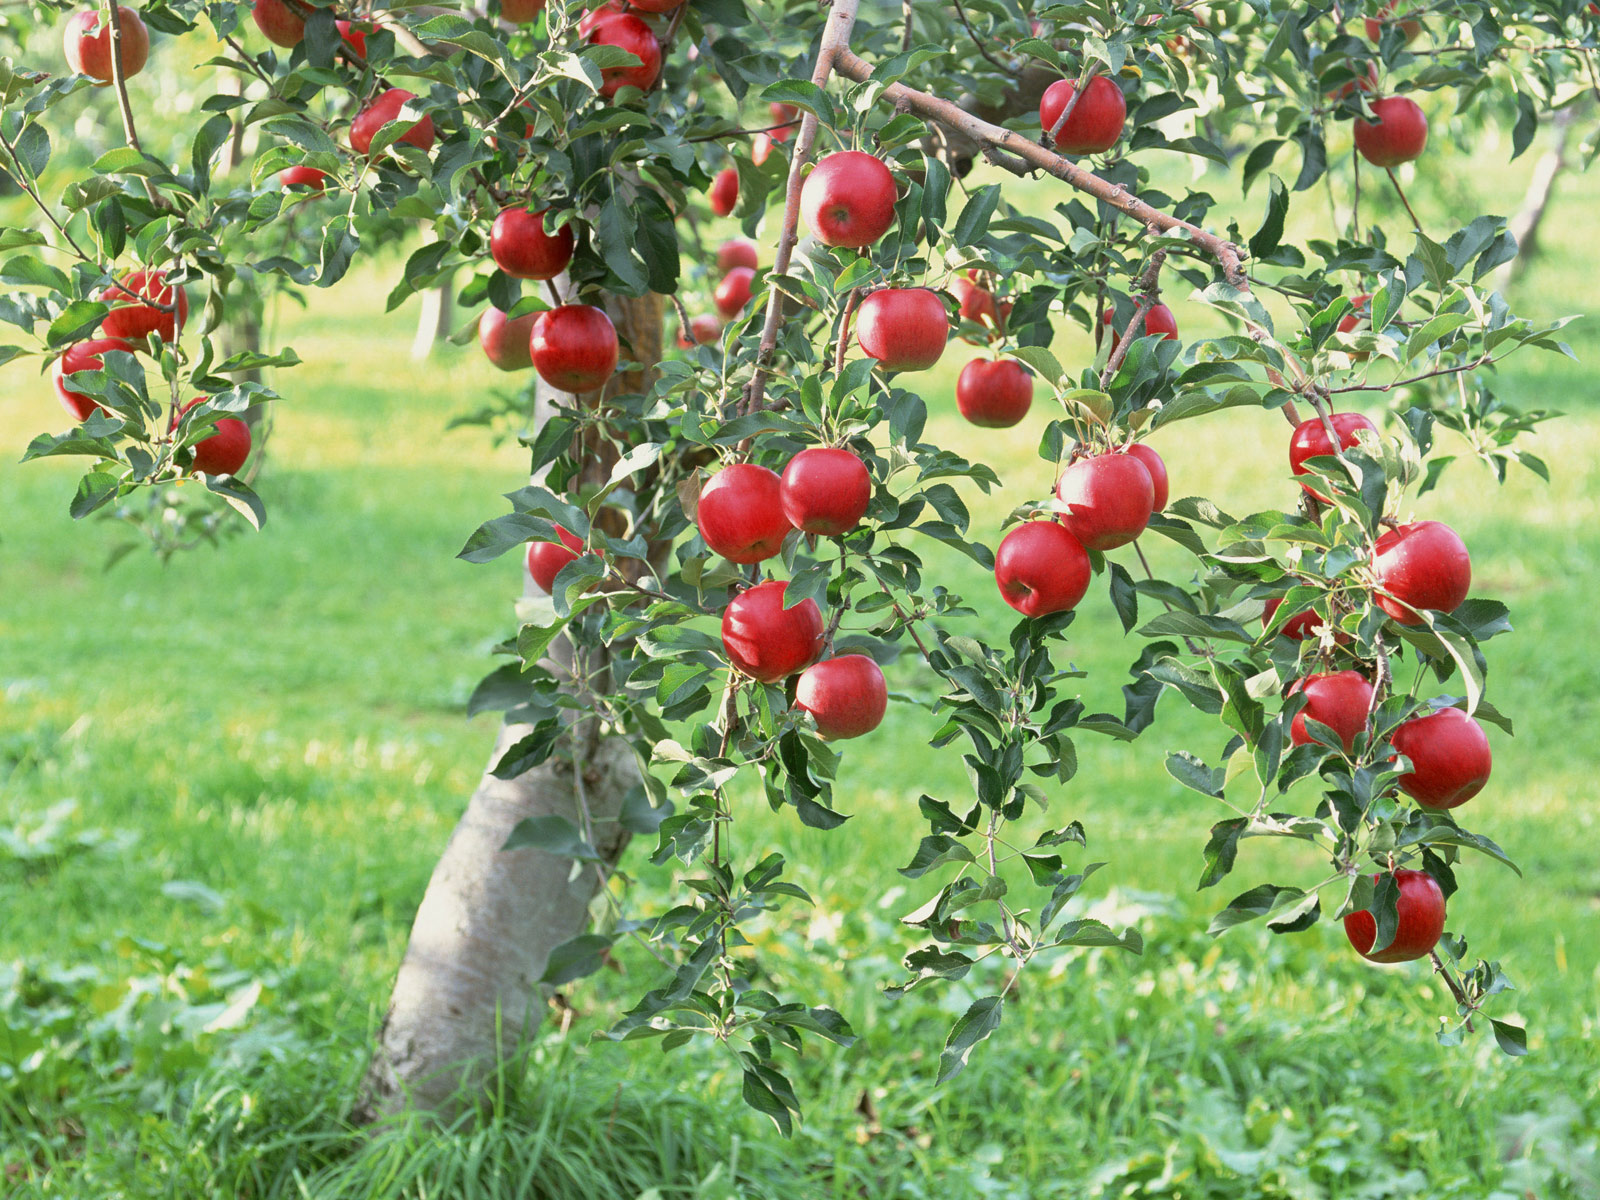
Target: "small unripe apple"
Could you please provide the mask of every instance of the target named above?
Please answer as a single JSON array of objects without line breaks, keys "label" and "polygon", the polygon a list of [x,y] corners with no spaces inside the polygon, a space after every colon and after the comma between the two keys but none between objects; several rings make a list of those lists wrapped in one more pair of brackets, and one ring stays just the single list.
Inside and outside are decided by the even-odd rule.
[{"label": "small unripe apple", "polygon": [[1428,136],[1427,119],[1421,108],[1408,97],[1395,96],[1373,100],[1369,104],[1376,120],[1371,121],[1358,117],[1353,124],[1353,136],[1356,148],[1371,164],[1382,168],[1391,168],[1419,158],[1425,150]]},{"label": "small unripe apple", "polygon": [[1126,453],[1136,458],[1145,466],[1151,477],[1153,488],[1153,513],[1161,512],[1165,507],[1169,498],[1169,477],[1164,461],[1154,448],[1145,443],[1136,442],[1126,448]]},{"label": "small unripe apple", "polygon": [[[75,13],[66,23],[64,34],[64,54],[68,65],[74,72],[93,78],[98,86],[106,86],[113,82],[110,23],[98,9],[87,9]],[[136,11],[119,5],[117,10],[121,29],[119,62],[125,80],[138,74],[147,63],[150,45],[148,30]]]},{"label": "small unripe apple", "polygon": [[735,463],[723,468],[711,477],[701,490],[696,511],[696,523],[702,538],[711,550],[735,563],[748,564],[762,561],[780,553],[785,539],[792,529],[782,506],[780,477],[768,468],[751,463]]},{"label": "small unripe apple", "polygon": [[736,168],[729,167],[719,171],[715,177],[708,193],[710,207],[715,215],[725,217],[731,214],[737,204],[739,193],[739,177]]},{"label": "small unripe apple", "polygon": [[[369,156],[373,139],[384,126],[399,118],[402,108],[409,102],[417,99],[415,94],[405,89],[389,88],[360,111],[352,121],[349,135],[351,146],[357,153]],[[411,124],[398,140],[412,145],[425,152],[432,150],[435,139],[435,130],[430,116],[424,115],[421,119]]]},{"label": "small unripe apple", "polygon": [[718,269],[726,272],[738,267],[743,267],[755,270],[759,265],[758,247],[747,238],[734,238],[725,242],[719,247],[716,260]]},{"label": "small unripe apple", "polygon": [[[1292,433],[1289,445],[1289,461],[1292,473],[1296,475],[1309,475],[1311,468],[1305,465],[1309,459],[1316,457],[1333,457],[1337,453],[1320,416],[1315,416],[1300,423]],[[1342,412],[1330,414],[1329,421],[1339,439],[1339,450],[1347,450],[1357,446],[1364,431],[1377,435],[1377,429],[1370,420],[1360,413]],[[1321,503],[1331,503],[1330,499],[1304,483],[1301,488]]]},{"label": "small unripe apple", "polygon": [[795,707],[811,715],[822,737],[829,740],[857,738],[876,729],[885,715],[888,700],[886,680],[874,659],[862,654],[848,654],[818,662],[805,669],[797,681]]},{"label": "small unripe apple", "polygon": [[102,291],[97,299],[113,307],[101,323],[102,336],[138,342],[153,334],[166,342],[174,342],[187,320],[190,307],[185,288],[168,284],[163,270],[139,270],[131,273]]},{"label": "small unripe apple", "polygon": [[1388,964],[1412,961],[1425,957],[1433,950],[1442,935],[1446,919],[1446,908],[1443,893],[1437,882],[1425,872],[1401,869],[1393,873],[1399,892],[1396,909],[1398,921],[1396,934],[1389,946],[1373,949],[1378,927],[1374,915],[1366,910],[1358,910],[1345,915],[1344,924],[1348,940],[1359,953],[1372,962]]},{"label": "small unripe apple", "polygon": [[108,351],[132,352],[133,347],[121,339],[101,337],[73,344],[52,365],[52,382],[58,398],[67,412],[80,422],[87,420],[90,414],[100,405],[93,397],[70,388],[65,381],[67,376],[82,371],[99,371],[105,368],[103,356]]},{"label": "small unripe apple", "polygon": [[933,366],[941,357],[949,337],[950,321],[943,301],[932,289],[920,288],[886,288],[869,294],[858,308],[856,330],[859,347],[888,371],[919,371]]},{"label": "small unripe apple", "polygon": [[682,349],[692,349],[694,345],[714,343],[720,338],[721,324],[717,317],[710,314],[698,314],[690,318],[688,330],[680,329],[677,336],[677,345]]},{"label": "small unripe apple", "polygon": [[1413,768],[1397,781],[1399,788],[1426,808],[1442,810],[1456,808],[1478,794],[1491,776],[1492,756],[1487,737],[1480,724],[1461,709],[1450,707],[1408,719],[1393,732],[1390,739],[1393,750],[1409,759]]},{"label": "small unripe apple", "polygon": [[721,634],[724,648],[734,669],[763,683],[774,683],[803,669],[817,659],[825,643],[825,630],[821,612],[814,600],[807,598],[791,608],[784,609],[785,581],[767,581],[743,591],[731,600],[723,616]]},{"label": "small unripe apple", "polygon": [[619,345],[615,329],[610,319],[602,309],[584,304],[567,304],[538,314],[533,327],[530,342],[532,362],[540,377],[553,387],[565,392],[578,394],[601,389],[614,374],[619,358]]},{"label": "small unripe apple", "polygon": [[535,22],[546,6],[546,0],[501,0],[500,13],[503,19],[515,24],[529,24]]},{"label": "small unripe apple", "polygon": [[321,192],[326,189],[327,173],[319,169],[304,165],[298,165],[280,171],[278,177],[281,188],[303,187],[312,191]]},{"label": "small unripe apple", "polygon": [[1364,30],[1369,41],[1375,44],[1380,43],[1385,26],[1393,24],[1398,24],[1405,42],[1409,43],[1421,34],[1423,26],[1420,21],[1413,19],[1403,19],[1396,21],[1394,14],[1396,5],[1392,0],[1381,9],[1378,17],[1367,17],[1364,21]]},{"label": "small unripe apple", "polygon": [[1339,736],[1347,752],[1352,750],[1357,738],[1366,730],[1372,698],[1372,687],[1365,677],[1353,670],[1311,675],[1295,682],[1290,692],[1304,692],[1306,704],[1295,716],[1291,724],[1291,742],[1296,745],[1313,744],[1314,740],[1307,729],[1306,721],[1308,717],[1330,728]]},{"label": "small unripe apple", "polygon": [[995,575],[997,587],[1006,603],[1029,618],[1073,609],[1086,594],[1092,574],[1090,561],[1084,547],[1072,533],[1055,521],[1027,521],[1011,530],[1002,540],[995,554]]},{"label": "small unripe apple", "polygon": [[1087,549],[1103,552],[1133,542],[1146,527],[1154,511],[1155,487],[1149,471],[1140,459],[1127,453],[1113,452],[1077,460],[1063,472],[1056,489],[1058,499],[1068,507],[1059,520]]},{"label": "small unripe apple", "polygon": [[478,326],[478,336],[481,348],[490,362],[500,370],[509,372],[523,370],[532,366],[531,339],[533,328],[539,313],[529,313],[509,320],[505,311],[491,305],[481,314]]},{"label": "small unripe apple", "polygon": [[[1126,119],[1126,103],[1121,89],[1108,76],[1096,76],[1088,82],[1083,94],[1054,137],[1054,146],[1063,153],[1078,155],[1103,152],[1112,148],[1121,137]],[[1076,81],[1063,79],[1050,85],[1042,95],[1039,111],[1042,130],[1048,135],[1076,93]]]},{"label": "small unripe apple", "polygon": [[841,151],[827,156],[817,163],[802,187],[801,209],[807,225],[817,240],[828,246],[864,248],[880,239],[893,223],[897,190],[892,174],[880,159],[860,151]]},{"label": "small unripe apple", "polygon": [[[192,470],[209,475],[236,475],[248,459],[252,444],[251,432],[247,421],[232,417],[221,417],[215,423],[215,432],[192,445],[193,459]],[[189,401],[180,411],[179,417],[205,401],[203,396]]]},{"label": "small unripe apple", "polygon": [[258,28],[268,40],[281,47],[294,48],[304,39],[305,20],[299,11],[284,0],[255,0],[252,10],[252,16]]},{"label": "small unripe apple", "polygon": [[[1156,303],[1148,310],[1135,335],[1137,337],[1162,335],[1166,340],[1178,340],[1178,331],[1175,317],[1170,308],[1163,303]],[[1119,342],[1123,335],[1123,330],[1115,326],[1113,310],[1109,308],[1103,314],[1102,323]]]},{"label": "small unripe apple", "polygon": [[957,378],[956,391],[958,409],[962,416],[976,426],[988,428],[1008,428],[1020,422],[1030,410],[1033,393],[1033,375],[1015,360],[978,358],[968,363]]},{"label": "small unripe apple", "polygon": [[810,534],[837,536],[850,532],[859,524],[865,514],[871,499],[871,478],[863,459],[845,448],[814,447],[799,452],[787,464],[781,476],[780,501],[785,518],[795,528]]},{"label": "small unripe apple", "polygon": [[543,280],[553,279],[569,266],[574,253],[575,235],[570,224],[564,224],[552,234],[545,231],[546,210],[536,210],[527,206],[513,206],[502,210],[496,217],[490,230],[490,254],[496,265],[506,274],[515,278]]},{"label": "small unripe apple", "polygon": [[552,594],[555,579],[561,569],[581,556],[584,546],[583,541],[558,523],[555,527],[559,542],[540,541],[529,544],[526,559],[526,567],[535,584],[546,594]]},{"label": "small unripe apple", "polygon": [[1376,604],[1403,626],[1422,623],[1421,609],[1448,613],[1454,611],[1467,597],[1471,581],[1471,558],[1461,538],[1447,525],[1433,520],[1406,524],[1387,531],[1376,541],[1373,565],[1377,587]]},{"label": "small unripe apple", "polygon": [[612,45],[639,58],[639,66],[602,67],[600,95],[610,100],[624,87],[634,87],[646,92],[654,85],[660,74],[662,63],[662,48],[654,33],[644,21],[630,13],[614,11],[603,8],[590,13],[579,25],[579,31],[592,45]]},{"label": "small unripe apple", "polygon": [[748,267],[735,267],[727,272],[714,290],[713,301],[724,318],[731,319],[738,315],[750,301],[753,291],[754,270]]}]

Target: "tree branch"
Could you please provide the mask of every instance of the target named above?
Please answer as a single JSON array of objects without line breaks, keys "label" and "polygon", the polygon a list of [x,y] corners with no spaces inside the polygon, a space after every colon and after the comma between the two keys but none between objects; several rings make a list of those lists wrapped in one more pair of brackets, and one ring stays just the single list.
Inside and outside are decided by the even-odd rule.
[{"label": "tree branch", "polygon": [[1157,301],[1159,294],[1159,274],[1167,256],[1166,248],[1159,248],[1152,255],[1138,282],[1139,299],[1133,315],[1112,351],[1101,376],[1101,389],[1106,388],[1122,364],[1134,340],[1138,337],[1148,314]]},{"label": "tree branch", "polygon": [[[142,146],[137,133],[126,84],[121,55],[122,43],[122,28],[118,0],[107,0],[111,47],[110,62],[114,85],[127,142],[133,148],[143,154]],[[165,206],[148,177],[141,175],[141,181],[148,197],[153,204]]]}]

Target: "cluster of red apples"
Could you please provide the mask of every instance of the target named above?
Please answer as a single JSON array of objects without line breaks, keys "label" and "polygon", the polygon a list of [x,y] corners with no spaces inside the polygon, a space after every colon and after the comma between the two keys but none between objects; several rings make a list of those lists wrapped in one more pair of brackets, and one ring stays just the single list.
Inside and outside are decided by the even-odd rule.
[{"label": "cluster of red apples", "polygon": [[[1406,96],[1380,96],[1367,101],[1374,118],[1357,117],[1352,132],[1357,151],[1375,167],[1392,168],[1417,159],[1424,153],[1428,136],[1427,116],[1416,102]],[[1392,2],[1384,8],[1380,17],[1365,18],[1365,30],[1368,40],[1378,44],[1386,27],[1396,24],[1407,44],[1422,33],[1420,21],[1396,18]],[[1330,100],[1341,101],[1360,91],[1366,93],[1376,92],[1379,84],[1376,64],[1368,63],[1366,73],[1326,93]]]}]

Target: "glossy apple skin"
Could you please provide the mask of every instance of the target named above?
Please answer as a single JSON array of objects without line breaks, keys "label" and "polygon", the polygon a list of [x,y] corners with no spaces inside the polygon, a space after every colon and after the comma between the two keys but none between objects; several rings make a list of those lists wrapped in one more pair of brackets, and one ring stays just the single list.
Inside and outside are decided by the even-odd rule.
[{"label": "glossy apple skin", "polygon": [[958,303],[960,317],[964,320],[987,325],[995,329],[1000,328],[1000,319],[993,294],[967,278],[959,277],[952,281],[949,289]]},{"label": "glossy apple skin", "polygon": [[629,13],[600,9],[590,14],[579,27],[590,44],[615,46],[634,55],[642,61],[636,66],[601,68],[602,85],[599,93],[608,100],[624,87],[634,87],[646,92],[654,85],[660,74],[662,63],[662,51],[660,43],[651,29],[643,20]]},{"label": "glossy apple skin", "polygon": [[1008,605],[1029,618],[1071,610],[1082,600],[1088,589],[1092,572],[1087,552],[1075,536],[1055,521],[1028,521],[1011,530],[1002,540],[995,554],[995,579],[1000,594]]},{"label": "glossy apple skin", "polygon": [[615,328],[603,309],[583,304],[566,304],[537,315],[530,339],[530,349],[534,368],[547,383],[561,391],[578,394],[601,389],[614,374],[619,358],[619,346]]},{"label": "glossy apple skin", "polygon": [[1347,752],[1353,749],[1355,741],[1366,728],[1372,697],[1372,686],[1359,672],[1349,670],[1334,673],[1314,674],[1297,681],[1290,692],[1305,692],[1306,704],[1291,722],[1291,742],[1296,745],[1314,744],[1314,740],[1308,731],[1305,723],[1308,716],[1333,730],[1341,739]]},{"label": "glossy apple skin", "polygon": [[303,165],[287,168],[281,171],[278,177],[280,186],[286,189],[297,186],[303,187],[318,192],[324,191],[326,186],[327,173],[319,169]]},{"label": "glossy apple skin", "polygon": [[[215,422],[215,432],[193,445],[193,471],[211,475],[236,475],[246,462],[251,451],[252,439],[249,424],[240,418],[222,417]],[[186,404],[180,411],[180,417],[204,401],[204,397],[197,397]]]},{"label": "glossy apple skin", "polygon": [[1353,136],[1356,148],[1370,163],[1381,168],[1391,168],[1419,158],[1426,148],[1428,133],[1427,119],[1420,107],[1408,97],[1387,97],[1371,101],[1370,106],[1377,120],[1370,122],[1359,116],[1353,124]]},{"label": "glossy apple skin", "polygon": [[575,235],[570,224],[564,224],[552,234],[545,231],[545,211],[523,206],[513,206],[502,210],[496,217],[490,229],[490,253],[494,262],[506,275],[521,279],[549,280],[559,275],[570,265],[575,245]]},{"label": "glossy apple skin", "polygon": [[529,24],[534,22],[546,7],[546,0],[501,0],[500,11],[504,19],[516,24]]},{"label": "glossy apple skin", "polygon": [[505,312],[492,305],[481,314],[478,326],[478,338],[484,354],[495,367],[506,372],[525,370],[532,366],[531,339],[533,328],[539,313],[530,313],[508,320]]},{"label": "glossy apple skin", "polygon": [[[1078,155],[1103,152],[1112,148],[1121,137],[1126,119],[1126,103],[1121,89],[1108,76],[1097,76],[1089,81],[1082,98],[1074,107],[1054,139],[1054,146],[1063,153]],[[1039,111],[1042,130],[1048,135],[1076,92],[1076,81],[1063,79],[1050,85],[1042,95]]]},{"label": "glossy apple skin", "polygon": [[1406,625],[1420,624],[1423,618],[1414,610],[1454,611],[1466,598],[1471,584],[1471,559],[1465,544],[1449,526],[1437,521],[1422,521],[1387,530],[1376,542],[1373,564],[1379,591],[1374,601],[1398,623]]},{"label": "glossy apple skin", "polygon": [[1104,552],[1134,541],[1145,529],[1154,510],[1155,488],[1151,474],[1139,458],[1119,451],[1078,460],[1066,469],[1057,485],[1057,499],[1070,507],[1059,519],[1085,548]]},{"label": "glossy apple skin", "polygon": [[[1140,331],[1136,336],[1152,336],[1161,335],[1167,340],[1178,340],[1178,331],[1175,317],[1170,308],[1162,303],[1153,304],[1147,312]],[[1114,327],[1114,312],[1108,308],[1102,318],[1103,325],[1111,331],[1113,337],[1121,341],[1122,330]]]},{"label": "glossy apple skin", "polygon": [[730,167],[720,170],[714,178],[708,193],[709,204],[714,214],[720,217],[730,216],[737,203],[739,192],[739,177],[736,169]]},{"label": "glossy apple skin", "polygon": [[578,558],[583,552],[584,541],[559,524],[554,526],[560,542],[534,542],[529,545],[526,557],[526,567],[535,584],[546,594],[552,594],[555,579],[561,569]]},{"label": "glossy apple skin", "polygon": [[785,519],[795,528],[807,533],[829,536],[840,536],[854,529],[864,517],[870,502],[872,489],[870,474],[863,460],[847,449],[830,447],[812,447],[797,453],[785,467],[780,480],[780,502]]},{"label": "glossy apple skin", "polygon": [[968,363],[958,377],[956,388],[957,406],[962,416],[974,425],[985,428],[1008,428],[1020,422],[1030,410],[1034,387],[1032,374],[1014,360],[978,358]]},{"label": "glossy apple skin", "polygon": [[284,0],[255,0],[252,10],[252,17],[258,28],[267,39],[280,47],[293,48],[304,39],[305,19]]},{"label": "glossy apple skin", "polygon": [[[349,137],[352,148],[358,153],[369,156],[373,139],[386,124],[397,119],[406,102],[418,99],[415,94],[405,89],[391,87],[359,112],[352,122]],[[432,118],[426,115],[410,126],[398,140],[412,145],[425,152],[432,150],[436,138]]]},{"label": "glossy apple skin", "polygon": [[1446,918],[1445,900],[1438,883],[1425,872],[1401,869],[1393,873],[1399,892],[1396,909],[1398,921],[1396,936],[1389,946],[1372,952],[1377,930],[1376,918],[1370,912],[1360,910],[1347,914],[1344,919],[1345,930],[1352,947],[1371,962],[1389,964],[1413,961],[1428,956],[1442,936]]},{"label": "glossy apple skin", "polygon": [[812,715],[822,738],[829,740],[842,740],[863,736],[877,728],[886,713],[888,699],[886,682],[881,670],[872,658],[861,654],[848,654],[814,663],[800,675],[796,687],[795,707]]},{"label": "glossy apple skin", "polygon": [[[102,25],[103,13],[96,8],[76,12],[67,22],[64,33],[64,54],[68,65],[74,72],[93,78],[98,86],[106,86],[113,82],[111,51],[111,32],[109,21]],[[136,11],[119,5],[118,12],[122,35],[120,59],[124,80],[137,75],[147,63],[150,44],[148,30]]]},{"label": "glossy apple skin", "polygon": [[754,464],[738,463],[723,468],[711,477],[700,491],[695,523],[710,550],[736,563],[747,564],[759,562],[777,555],[792,527],[782,510],[780,477],[768,468]]},{"label": "glossy apple skin", "polygon": [[754,270],[748,267],[735,267],[729,271],[718,284],[713,294],[713,302],[724,318],[731,319],[741,313],[752,297]]},{"label": "glossy apple skin", "polygon": [[726,272],[739,267],[749,268],[753,271],[759,267],[758,249],[754,243],[744,238],[735,238],[727,241],[718,249],[716,262],[719,270]]},{"label": "glossy apple skin", "polygon": [[1138,459],[1146,468],[1151,477],[1153,488],[1153,513],[1162,511],[1168,502],[1170,485],[1167,469],[1163,460],[1157,451],[1146,443],[1136,442],[1126,448],[1126,453]]},{"label": "glossy apple skin", "polygon": [[950,322],[944,303],[936,292],[926,288],[885,288],[867,295],[858,308],[856,324],[857,342],[864,353],[877,360],[886,371],[916,371],[931,368],[942,355],[949,338]]},{"label": "glossy apple skin", "polygon": [[[1296,475],[1310,474],[1310,468],[1304,464],[1313,457],[1332,457],[1336,452],[1319,415],[1303,421],[1292,432],[1289,447],[1289,461],[1292,473]],[[1338,436],[1340,451],[1357,446],[1361,431],[1378,432],[1372,422],[1362,414],[1352,412],[1332,413],[1329,422]],[[1331,503],[1329,498],[1308,485],[1303,484],[1302,489],[1321,503]]]},{"label": "glossy apple skin", "polygon": [[691,318],[687,331],[680,329],[677,336],[677,344],[680,349],[692,349],[695,344],[708,344],[716,342],[720,338],[721,324],[717,317],[707,314],[697,314]]},{"label": "glossy apple skin", "polygon": [[[139,270],[131,273],[102,291],[98,298],[113,307],[101,323],[101,336],[138,342],[154,333],[165,342],[172,342],[187,321],[189,304],[185,288],[166,284],[165,272],[158,270]],[[174,311],[166,311],[143,301],[153,301],[155,305],[166,305]]]},{"label": "glossy apple skin", "polygon": [[733,668],[763,683],[775,683],[809,666],[820,654],[826,641],[822,615],[815,601],[808,598],[792,608],[784,609],[785,581],[766,581],[734,596],[723,616],[720,636]]},{"label": "glossy apple skin", "polygon": [[817,240],[828,246],[861,248],[877,242],[893,223],[897,190],[892,174],[880,159],[860,151],[841,151],[827,156],[817,163],[802,187],[801,210],[807,225]]},{"label": "glossy apple skin", "polygon": [[1461,709],[1450,707],[1406,720],[1390,737],[1392,748],[1412,762],[1412,770],[1398,780],[1398,787],[1424,807],[1439,810],[1456,808],[1476,796],[1486,784],[1492,771],[1492,756],[1487,736],[1479,723]]},{"label": "glossy apple skin", "polygon": [[52,382],[58,398],[67,412],[79,422],[84,422],[99,405],[98,401],[84,393],[72,390],[65,382],[65,377],[80,371],[104,370],[104,353],[115,350],[132,353],[133,347],[121,339],[100,337],[77,343],[69,347],[52,365]]}]

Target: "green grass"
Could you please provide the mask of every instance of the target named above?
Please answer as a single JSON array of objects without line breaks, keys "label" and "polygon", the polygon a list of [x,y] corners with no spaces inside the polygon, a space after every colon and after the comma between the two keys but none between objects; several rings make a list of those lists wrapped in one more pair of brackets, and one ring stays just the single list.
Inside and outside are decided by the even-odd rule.
[{"label": "green grass", "polygon": [[[941,1036],[971,993],[880,995],[907,944],[895,920],[926,893],[894,873],[914,848],[916,793],[965,794],[958,755],[925,750],[932,718],[911,705],[851,752],[839,803],[862,818],[832,836],[802,829],[749,796],[735,826],[739,854],[781,849],[818,905],[769,923],[757,936],[776,983],[842,1009],[862,1038],[847,1052],[818,1048],[795,1073],[808,1117],[791,1144],[739,1104],[737,1069],[719,1052],[589,1045],[587,1037],[655,979],[642,956],[569,990],[578,1015],[565,1035],[549,1027],[486,1121],[445,1133],[408,1123],[360,1136],[342,1124],[428,872],[483,764],[493,729],[459,715],[521,583],[514,560],[472,568],[452,555],[521,477],[521,455],[443,424],[503,383],[468,346],[418,368],[406,359],[407,316],[381,318],[381,271],[368,270],[283,329],[307,364],[289,375],[262,489],[273,512],[267,530],[162,566],[136,553],[107,574],[99,566],[120,535],[66,518],[72,475],[54,463],[0,468],[0,827],[19,835],[0,843],[0,1192],[45,1196],[586,1197],[1184,1197],[1600,1197],[1600,942],[1594,753],[1600,666],[1590,652],[1600,571],[1600,411],[1588,403],[1593,371],[1538,358],[1512,360],[1504,390],[1520,403],[1570,411],[1537,440],[1555,481],[1515,474],[1503,489],[1468,462],[1416,507],[1454,523],[1473,548],[1478,592],[1507,600],[1518,632],[1492,644],[1490,688],[1519,735],[1493,734],[1496,780],[1466,815],[1522,863],[1527,878],[1473,861],[1451,915],[1483,955],[1503,960],[1522,988],[1505,1007],[1531,1024],[1533,1054],[1510,1062],[1482,1042],[1450,1052],[1433,1043],[1431,1020],[1448,1006],[1424,971],[1360,966],[1331,922],[1287,940],[1244,929],[1212,943],[1202,928],[1224,895],[1192,892],[1206,829],[1223,814],[1161,771],[1166,749],[1216,754],[1218,732],[1174,708],[1133,747],[1082,739],[1082,769],[1051,815],[1084,820],[1101,870],[1085,893],[1095,913],[1146,933],[1143,957],[1075,952],[1026,974],[1001,1030],[952,1084],[932,1085]],[[1157,436],[1179,495],[1205,492],[1239,512],[1283,501],[1282,417],[1243,411]],[[1072,632],[1090,707],[1109,706],[1136,651],[1098,590]],[[979,530],[1051,482],[1034,453],[1041,415],[982,444],[1008,486],[973,506]],[[1580,252],[1542,258],[1519,290],[1543,316],[1583,308],[1591,292]],[[13,448],[60,417],[46,386],[13,365],[0,406],[2,440]],[[1224,888],[1313,879],[1318,862],[1250,844]],[[926,379],[934,438],[972,446],[948,395],[961,353]],[[1580,182],[1570,182],[1550,220],[1582,249],[1600,243]],[[968,563],[940,560],[943,580],[1001,618],[991,582]],[[639,902],[656,903],[660,874],[645,872]],[[909,663],[893,682],[921,690]]]}]

